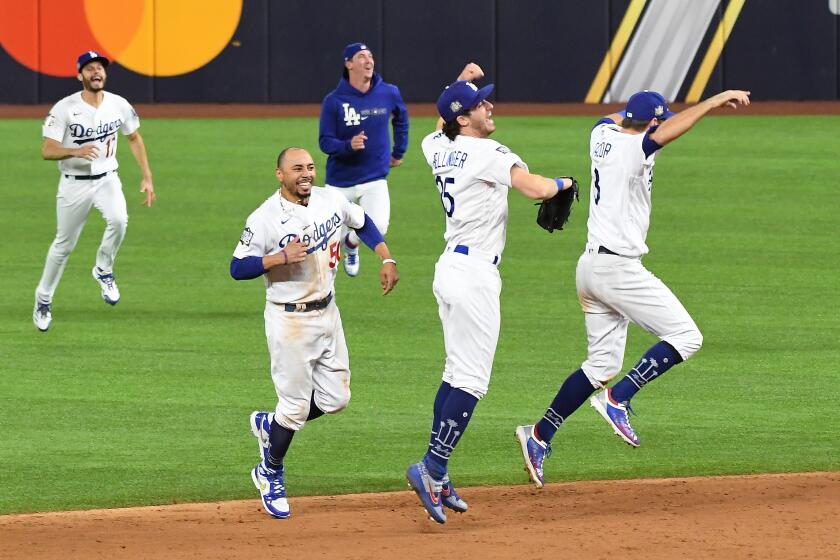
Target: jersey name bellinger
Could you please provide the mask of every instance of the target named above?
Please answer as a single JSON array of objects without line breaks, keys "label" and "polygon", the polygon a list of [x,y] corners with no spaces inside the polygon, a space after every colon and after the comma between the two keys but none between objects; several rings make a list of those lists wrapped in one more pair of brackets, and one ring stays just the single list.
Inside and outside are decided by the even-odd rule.
[{"label": "jersey name bellinger", "polygon": [[435,152],[432,158],[432,166],[434,170],[441,168],[449,168],[454,167],[463,168],[465,161],[468,157],[468,153],[460,150],[454,150],[456,151]]},{"label": "jersey name bellinger", "polygon": [[319,249],[326,250],[328,241],[340,228],[342,220],[338,213],[335,214],[322,223],[317,223],[313,224],[314,234],[304,233],[303,235],[291,234],[287,234],[280,240],[278,245],[280,249],[284,248],[298,236],[301,242],[307,249],[307,253],[311,253]]}]

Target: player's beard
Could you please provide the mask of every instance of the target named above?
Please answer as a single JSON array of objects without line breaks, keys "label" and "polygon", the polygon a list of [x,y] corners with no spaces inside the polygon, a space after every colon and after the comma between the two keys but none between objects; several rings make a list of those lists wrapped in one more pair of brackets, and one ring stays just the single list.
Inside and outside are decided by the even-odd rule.
[{"label": "player's beard", "polygon": [[307,185],[301,185],[296,183],[291,187],[284,187],[289,196],[287,198],[304,206],[307,206],[310,198],[313,183],[309,182]]},{"label": "player's beard", "polygon": [[106,77],[102,77],[100,82],[94,82],[91,80],[89,80],[83,76],[82,81],[84,89],[89,92],[96,93],[104,89],[107,78]]}]

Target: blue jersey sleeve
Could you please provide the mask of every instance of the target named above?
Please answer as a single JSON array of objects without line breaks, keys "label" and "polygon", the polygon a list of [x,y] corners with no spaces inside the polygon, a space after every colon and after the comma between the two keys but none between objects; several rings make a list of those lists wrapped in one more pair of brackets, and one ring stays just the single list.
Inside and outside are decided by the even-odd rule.
[{"label": "blue jersey sleeve", "polygon": [[657,126],[651,127],[645,134],[642,141],[642,149],[646,157],[650,157],[651,153],[652,154],[663,147],[661,146],[649,136],[658,128],[658,124]]},{"label": "blue jersey sleeve", "polygon": [[408,132],[409,128],[408,113],[398,88],[394,87],[395,93],[395,99],[394,108],[392,112],[392,122],[394,142],[392,153],[392,157],[399,160],[403,159],[408,147]]},{"label": "blue jersey sleeve", "polygon": [[372,219],[365,213],[363,226],[355,230],[358,236],[367,246],[373,250],[380,243],[384,242],[384,239],[381,233]]},{"label": "blue jersey sleeve", "polygon": [[351,143],[350,140],[341,140],[338,136],[336,125],[336,106],[332,96],[328,95],[323,101],[321,110],[319,130],[319,146],[322,152],[328,155],[337,156],[343,156],[352,153]]},{"label": "blue jersey sleeve", "polygon": [[262,257],[256,256],[247,256],[240,259],[234,257],[230,264],[230,275],[237,280],[244,280],[256,278],[260,276],[266,272],[263,266]]},{"label": "blue jersey sleeve", "polygon": [[615,124],[613,120],[606,117],[604,117],[600,119],[593,125],[593,129],[598,126],[602,124]]}]

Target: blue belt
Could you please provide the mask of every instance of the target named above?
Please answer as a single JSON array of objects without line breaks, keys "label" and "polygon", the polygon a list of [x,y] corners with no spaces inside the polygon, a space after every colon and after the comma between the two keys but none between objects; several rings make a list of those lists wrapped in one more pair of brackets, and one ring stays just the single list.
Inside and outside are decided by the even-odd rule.
[{"label": "blue belt", "polygon": [[[456,245],[452,251],[460,254],[469,255],[469,247],[462,245]],[[498,255],[493,257],[492,264],[498,264],[499,259]]]},{"label": "blue belt", "polygon": [[283,304],[285,312],[306,312],[318,310],[326,308],[332,300],[333,295],[331,293],[323,299],[304,303],[287,303]]}]

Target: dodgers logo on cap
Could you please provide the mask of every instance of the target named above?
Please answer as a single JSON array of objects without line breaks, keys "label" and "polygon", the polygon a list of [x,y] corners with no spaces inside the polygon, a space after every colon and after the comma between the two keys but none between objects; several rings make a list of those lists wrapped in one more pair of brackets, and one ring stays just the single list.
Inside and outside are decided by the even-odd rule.
[{"label": "dodgers logo on cap", "polygon": [[104,66],[102,67],[107,67],[110,61],[104,56],[93,50],[89,50],[79,56],[77,60],[77,71],[81,71],[82,68],[87,64],[94,61],[98,61]]},{"label": "dodgers logo on cap", "polygon": [[445,122],[448,122],[463,114],[483,101],[491,94],[494,88],[494,84],[490,84],[480,89],[472,83],[464,80],[453,83],[446,87],[439,97],[437,104],[438,112]]}]

